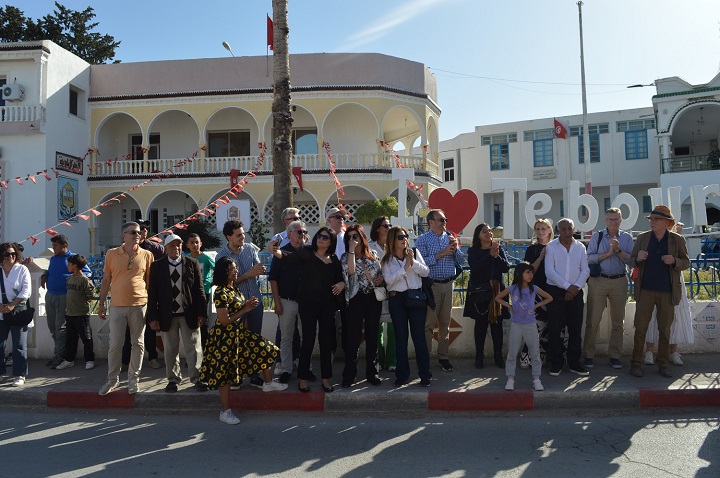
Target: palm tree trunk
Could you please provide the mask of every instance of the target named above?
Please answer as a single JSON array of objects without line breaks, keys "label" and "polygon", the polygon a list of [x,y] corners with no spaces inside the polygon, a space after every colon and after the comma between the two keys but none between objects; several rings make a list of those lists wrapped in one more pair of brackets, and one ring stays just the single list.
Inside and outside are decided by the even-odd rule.
[{"label": "palm tree trunk", "polygon": [[273,58],[273,99],[272,108],[273,122],[272,153],[274,177],[274,194],[273,198],[274,220],[273,227],[276,234],[285,228],[281,215],[282,210],[293,205],[291,184],[292,176],[292,154],[291,129],[293,120],[290,105],[291,96],[289,55],[288,46],[288,0],[272,0],[273,10],[274,53]]}]

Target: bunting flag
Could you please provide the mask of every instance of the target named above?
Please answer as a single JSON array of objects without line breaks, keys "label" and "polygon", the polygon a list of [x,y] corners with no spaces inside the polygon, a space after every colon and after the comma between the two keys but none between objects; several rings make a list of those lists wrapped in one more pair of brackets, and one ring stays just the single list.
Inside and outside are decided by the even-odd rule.
[{"label": "bunting flag", "polygon": [[299,190],[304,193],[302,178],[302,168],[301,166],[297,166],[292,168],[292,173],[296,180],[298,184]]}]

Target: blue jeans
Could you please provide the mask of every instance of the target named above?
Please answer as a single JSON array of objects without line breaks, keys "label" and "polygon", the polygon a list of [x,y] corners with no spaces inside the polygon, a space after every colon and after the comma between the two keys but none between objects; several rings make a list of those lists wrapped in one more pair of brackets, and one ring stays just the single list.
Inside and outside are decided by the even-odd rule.
[{"label": "blue jeans", "polygon": [[410,378],[410,371],[407,346],[408,342],[408,336],[412,337],[418,370],[418,376],[422,379],[431,379],[429,352],[425,338],[426,309],[410,309],[405,306],[405,292],[400,292],[389,298],[389,309],[395,333],[396,360],[397,364],[395,373],[397,381],[404,382]]},{"label": "blue jeans", "polygon": [[[8,326],[4,320],[0,320],[0,351],[4,354],[8,334],[11,334],[13,345],[13,376],[18,377],[28,375],[27,344],[28,326]],[[0,360],[0,375],[4,375],[7,373],[4,355]]]}]

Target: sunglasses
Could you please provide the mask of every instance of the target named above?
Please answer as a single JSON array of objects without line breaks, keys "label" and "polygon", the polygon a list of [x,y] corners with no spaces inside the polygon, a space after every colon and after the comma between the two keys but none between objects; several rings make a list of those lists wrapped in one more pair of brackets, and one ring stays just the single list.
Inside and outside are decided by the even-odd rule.
[{"label": "sunglasses", "polygon": [[325,234],[318,234],[316,237],[319,239],[325,240],[329,240],[332,238],[329,235]]},{"label": "sunglasses", "polygon": [[308,233],[308,231],[306,230],[295,230],[294,232],[301,235],[307,235]]},{"label": "sunglasses", "polygon": [[397,240],[404,240],[408,239],[408,235],[402,234],[398,235],[396,237]]},{"label": "sunglasses", "polygon": [[17,253],[15,252],[5,252],[4,255],[4,257],[16,257],[17,255]]},{"label": "sunglasses", "polygon": [[141,231],[139,230],[132,230],[128,231],[125,231],[125,233],[133,235],[140,235],[141,233]]},{"label": "sunglasses", "polygon": [[141,226],[140,229],[140,231],[147,231],[148,229],[147,227]]},{"label": "sunglasses", "polygon": [[445,223],[447,222],[447,218],[437,218],[439,219],[434,219],[432,220],[440,222]]},{"label": "sunglasses", "polygon": [[390,224],[383,224],[379,226],[386,229],[388,229],[392,227],[392,225]]},{"label": "sunglasses", "polygon": [[334,215],[336,216],[332,216],[330,217],[338,220],[343,220],[344,222],[344,216],[338,215]]},{"label": "sunglasses", "polygon": [[352,240],[359,239],[359,234],[352,234],[347,236],[350,238],[348,239]]}]

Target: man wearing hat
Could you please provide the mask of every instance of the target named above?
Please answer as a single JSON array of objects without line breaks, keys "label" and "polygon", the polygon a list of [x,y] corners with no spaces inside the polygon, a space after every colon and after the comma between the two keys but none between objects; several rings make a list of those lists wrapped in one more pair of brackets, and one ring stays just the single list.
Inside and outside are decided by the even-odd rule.
[{"label": "man wearing hat", "polygon": [[326,212],[327,224],[335,233],[337,237],[337,243],[335,253],[339,260],[345,251],[344,239],[345,221],[347,214],[345,210],[333,207]]},{"label": "man wearing hat", "polygon": [[650,222],[651,230],[640,234],[637,238],[630,259],[630,264],[638,269],[639,273],[634,287],[636,302],[634,344],[630,373],[638,378],[644,375],[641,366],[643,359],[643,352],[648,325],[651,320],[653,309],[657,307],[657,319],[659,334],[659,342],[656,360],[660,375],[670,378],[672,375],[668,368],[669,354],[669,339],[671,326],[674,318],[674,307],[680,303],[682,292],[681,277],[682,271],[689,268],[689,259],[685,239],[680,235],[670,231],[675,222],[673,215],[667,206],[657,205],[647,218]]},{"label": "man wearing hat", "polygon": [[202,356],[200,327],[207,321],[207,306],[203,283],[198,262],[192,258],[181,254],[182,239],[174,234],[170,234],[164,240],[166,255],[151,264],[148,292],[148,306],[146,316],[147,325],[156,332],[160,332],[163,340],[167,380],[166,392],[176,392],[182,380],[179,355],[179,344],[182,337],[190,382],[195,384],[199,379]]}]

